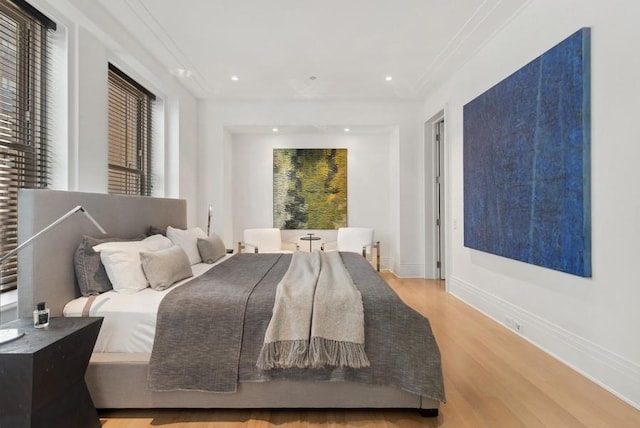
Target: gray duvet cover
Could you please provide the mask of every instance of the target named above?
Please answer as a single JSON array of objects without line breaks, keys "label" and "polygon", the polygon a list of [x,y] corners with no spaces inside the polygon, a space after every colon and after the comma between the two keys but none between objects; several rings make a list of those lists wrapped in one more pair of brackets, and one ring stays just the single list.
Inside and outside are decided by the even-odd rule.
[{"label": "gray duvet cover", "polygon": [[238,254],[190,282],[175,289],[164,298],[159,308],[154,345],[149,368],[149,387],[153,390],[194,390],[231,393],[236,391],[238,382],[261,382],[277,379],[320,381],[347,381],[394,386],[410,392],[444,402],[444,393],[440,354],[427,319],[405,305],[361,255],[353,253],[341,253],[345,266],[362,296],[365,320],[365,347],[371,366],[364,368],[279,369],[259,370],[256,364],[274,304],[276,287],[288,268],[292,256],[285,254]]}]

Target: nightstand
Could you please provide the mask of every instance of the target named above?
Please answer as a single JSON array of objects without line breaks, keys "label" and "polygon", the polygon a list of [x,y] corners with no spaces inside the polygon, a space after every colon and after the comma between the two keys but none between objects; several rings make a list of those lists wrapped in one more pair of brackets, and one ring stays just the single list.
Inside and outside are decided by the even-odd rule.
[{"label": "nightstand", "polygon": [[23,337],[0,345],[0,428],[13,428],[30,427],[99,428],[101,424],[84,380],[85,373],[102,323],[102,317],[76,318],[53,317],[47,328],[35,329],[31,319],[20,319],[4,325],[3,327],[21,329],[25,333]]}]

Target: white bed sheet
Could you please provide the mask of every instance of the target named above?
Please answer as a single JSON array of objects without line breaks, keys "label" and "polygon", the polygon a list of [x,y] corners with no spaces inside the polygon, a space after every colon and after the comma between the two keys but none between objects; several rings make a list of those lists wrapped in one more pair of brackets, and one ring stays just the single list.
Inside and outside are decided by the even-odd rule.
[{"label": "white bed sheet", "polygon": [[[204,273],[232,255],[228,255],[213,264],[200,263],[192,265],[193,277],[181,281],[164,291],[158,291],[148,288],[132,294],[126,294],[118,293],[112,290],[98,295],[90,308],[89,316],[103,316],[104,318],[93,352],[106,353],[151,353],[155,334],[156,316],[161,301],[167,293],[179,286]],[[82,316],[83,309],[88,301],[89,297],[79,297],[66,304],[63,310],[63,316],[70,317],[77,317]]]}]

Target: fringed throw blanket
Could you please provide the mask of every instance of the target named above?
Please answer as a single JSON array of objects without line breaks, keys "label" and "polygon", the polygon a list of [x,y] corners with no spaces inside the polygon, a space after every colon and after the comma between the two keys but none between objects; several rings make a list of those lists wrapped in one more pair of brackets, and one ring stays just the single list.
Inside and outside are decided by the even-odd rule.
[{"label": "fringed throw blanket", "polygon": [[369,363],[364,348],[364,318],[362,298],[345,267],[338,252],[317,252],[310,253],[296,252],[286,273],[278,285],[272,316],[266,331],[264,343],[256,366],[263,370],[277,368],[320,368],[328,366],[356,368],[368,367]]}]

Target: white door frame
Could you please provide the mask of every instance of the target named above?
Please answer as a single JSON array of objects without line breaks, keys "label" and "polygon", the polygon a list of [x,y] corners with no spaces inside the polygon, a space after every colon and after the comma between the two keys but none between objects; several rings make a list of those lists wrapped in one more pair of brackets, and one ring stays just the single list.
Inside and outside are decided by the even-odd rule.
[{"label": "white door frame", "polygon": [[[436,124],[444,120],[444,109],[424,123],[424,162],[425,216],[424,220],[425,240],[425,279],[446,279],[446,239],[445,214],[446,191],[442,191],[440,196],[441,212],[439,225],[437,224],[438,216],[436,210],[437,205],[436,170],[440,161],[440,186],[444,189],[446,175],[444,170],[445,162],[445,141],[441,141],[441,152],[439,158],[436,152]],[[440,246],[438,249],[438,227],[440,235]],[[438,253],[440,257],[440,267],[438,267]]]}]

